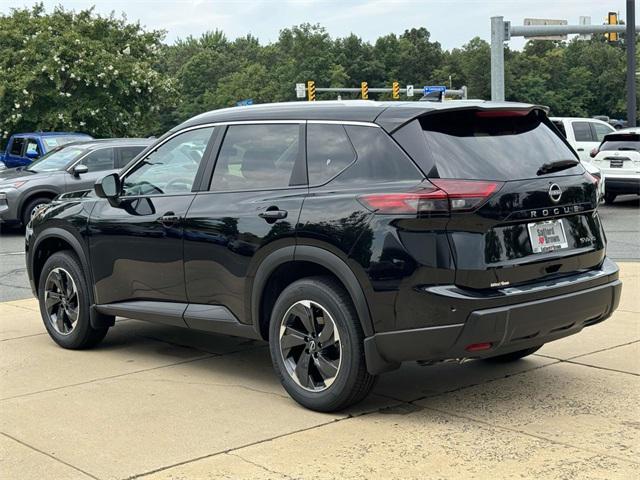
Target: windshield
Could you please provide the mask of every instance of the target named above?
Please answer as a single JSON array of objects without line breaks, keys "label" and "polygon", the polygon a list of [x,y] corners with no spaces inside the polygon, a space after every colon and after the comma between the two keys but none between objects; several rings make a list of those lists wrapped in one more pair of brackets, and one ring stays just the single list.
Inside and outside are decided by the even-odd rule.
[{"label": "windshield", "polygon": [[41,139],[46,146],[46,150],[51,150],[59,146],[65,145],[72,142],[79,141],[85,141],[92,138],[87,135],[57,135],[55,136],[46,136]]},{"label": "windshield", "polygon": [[76,159],[81,154],[85,152],[85,150],[79,147],[68,147],[48,153],[28,166],[27,170],[35,172],[46,172],[57,171],[65,169],[69,163]]},{"label": "windshield", "polygon": [[622,135],[608,135],[598,150],[602,151],[640,151],[640,135],[636,134],[626,134]]},{"label": "windshield", "polygon": [[[420,120],[429,151],[433,158],[439,178],[491,180],[505,181],[532,178],[536,178],[541,167],[546,164],[572,160],[577,162],[577,157],[561,138],[546,122],[544,114],[538,111],[464,110],[423,116]],[[585,172],[579,165],[571,168],[548,174],[570,175]]]}]

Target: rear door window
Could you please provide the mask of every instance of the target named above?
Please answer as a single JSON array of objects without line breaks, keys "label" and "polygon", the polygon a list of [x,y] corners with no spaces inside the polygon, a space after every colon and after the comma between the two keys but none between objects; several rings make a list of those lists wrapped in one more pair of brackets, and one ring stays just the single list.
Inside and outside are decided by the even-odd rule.
[{"label": "rear door window", "polygon": [[343,126],[335,124],[320,124],[308,123],[307,128],[307,156],[309,185],[322,185],[334,177],[356,160],[356,154]]},{"label": "rear door window", "polygon": [[[504,181],[537,177],[539,168],[545,163],[568,159],[577,160],[576,156],[557,133],[546,123],[544,114],[535,110],[527,114],[523,112],[464,110],[424,115],[419,120],[426,145],[424,155],[413,153],[414,159],[423,172],[431,177]],[[583,172],[583,168],[578,165],[574,167],[550,174],[570,175]]]},{"label": "rear door window", "polygon": [[611,133],[615,130],[614,129],[602,124],[593,122],[595,123],[591,124],[593,125],[596,139],[596,141],[601,142],[603,142],[602,141],[606,135]]},{"label": "rear door window", "polygon": [[300,124],[254,124],[252,125],[233,125],[228,127],[216,163],[210,190],[215,191],[228,191],[261,190],[283,188],[290,185],[294,167],[301,157],[300,130]]},{"label": "rear door window", "polygon": [[415,165],[390,137],[380,128],[361,126],[347,126],[345,128],[352,143],[357,153],[357,160],[336,177],[331,183],[332,185],[357,184],[366,184],[390,182],[415,181],[420,181],[424,178]]},{"label": "rear door window", "polygon": [[596,140],[593,136],[591,128],[591,122],[578,122],[572,122],[572,128],[574,133],[575,141],[592,142]]}]

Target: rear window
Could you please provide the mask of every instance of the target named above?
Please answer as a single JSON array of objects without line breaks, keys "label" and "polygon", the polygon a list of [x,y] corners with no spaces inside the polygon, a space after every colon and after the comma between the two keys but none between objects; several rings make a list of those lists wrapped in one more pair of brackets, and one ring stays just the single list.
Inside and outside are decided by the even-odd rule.
[{"label": "rear window", "polygon": [[622,135],[608,135],[598,150],[602,151],[640,151],[640,135],[636,134],[626,134]]},{"label": "rear window", "polygon": [[[545,163],[569,159],[577,160],[575,155],[562,139],[545,122],[544,114],[535,110],[527,114],[518,112],[465,110],[427,115],[418,119],[426,142],[427,152],[419,158],[414,158],[423,171],[432,177],[459,179],[493,180],[504,181],[537,177],[539,168]],[[546,175],[570,175],[584,172],[580,165],[568,169]]]}]

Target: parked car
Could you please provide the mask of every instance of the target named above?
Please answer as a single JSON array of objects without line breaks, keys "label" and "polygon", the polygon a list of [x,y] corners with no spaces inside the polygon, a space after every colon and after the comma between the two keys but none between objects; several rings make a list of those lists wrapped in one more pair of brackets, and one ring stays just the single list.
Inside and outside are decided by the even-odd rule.
[{"label": "parked car", "polygon": [[6,168],[11,168],[29,165],[32,161],[37,159],[53,149],[70,142],[88,140],[93,139],[90,135],[72,132],[38,132],[34,133],[28,133],[14,134],[9,138],[5,152],[0,152],[0,163]]},{"label": "parked car", "polygon": [[608,318],[618,305],[621,288],[616,264],[606,257],[605,238],[598,215],[596,184],[540,107],[521,103],[457,101],[441,102],[351,102],[288,103],[226,109],[202,114],[173,129],[119,173],[110,174],[96,182],[95,193],[44,207],[35,214],[26,233],[26,264],[33,291],[38,298],[44,324],[52,339],[66,349],[88,348],[100,342],[119,316],[269,341],[272,363],[286,391],[302,405],[320,411],[338,410],[365,398],[378,374],[398,368],[402,362],[477,359],[512,362],[538,350],[545,343],[577,333]]},{"label": "parked car", "polygon": [[613,203],[618,195],[627,194],[640,194],[640,128],[629,128],[606,135],[600,145],[590,153],[593,158],[592,163],[606,175],[606,182],[604,198],[606,203]]},{"label": "parked car", "polygon": [[35,211],[61,193],[92,188],[96,180],[111,171],[119,169],[125,165],[152,142],[146,139],[109,139],[69,143],[55,149],[26,167],[21,167],[0,171],[0,221],[6,223],[19,223],[26,225]]},{"label": "parked car", "polygon": [[553,124],[560,130],[574,150],[576,150],[581,160],[585,162],[590,162],[590,153],[592,149],[597,147],[603,139],[605,135],[615,132],[615,128],[608,123],[598,119],[590,118],[568,117],[550,117]]},{"label": "parked car", "polygon": [[599,168],[593,165],[589,154],[594,145],[593,138],[603,138],[603,133],[606,129],[607,132],[615,131],[607,123],[599,119],[553,117],[550,119],[566,139],[579,156],[584,168],[599,181],[598,186],[598,197],[601,201],[604,197],[606,177]]}]

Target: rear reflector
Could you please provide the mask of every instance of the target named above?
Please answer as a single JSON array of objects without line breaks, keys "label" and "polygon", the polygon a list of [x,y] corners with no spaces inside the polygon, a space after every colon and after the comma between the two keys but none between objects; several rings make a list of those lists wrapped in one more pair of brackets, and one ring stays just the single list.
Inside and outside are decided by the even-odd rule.
[{"label": "rear reflector", "polygon": [[465,349],[466,351],[470,352],[474,352],[487,350],[491,348],[492,347],[492,343],[486,342],[482,343],[477,343],[468,345]]},{"label": "rear reflector", "polygon": [[416,192],[398,193],[384,193],[368,194],[358,197],[359,201],[370,210],[382,214],[447,214],[452,211],[467,211],[472,210],[481,204],[502,186],[502,182],[477,181],[445,179],[431,179],[430,182],[436,187],[428,187]]}]

